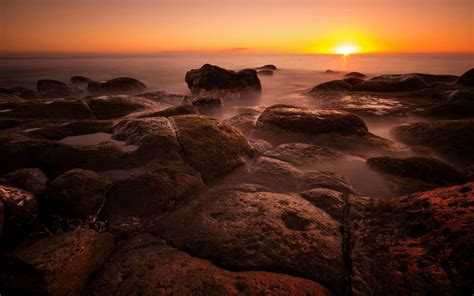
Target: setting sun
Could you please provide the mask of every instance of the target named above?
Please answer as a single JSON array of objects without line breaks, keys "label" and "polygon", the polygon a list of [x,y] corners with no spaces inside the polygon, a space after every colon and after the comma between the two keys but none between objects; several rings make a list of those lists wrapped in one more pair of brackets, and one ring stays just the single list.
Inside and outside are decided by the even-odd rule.
[{"label": "setting sun", "polygon": [[359,47],[354,45],[343,45],[336,47],[334,50],[336,53],[344,55],[347,55],[359,52]]}]

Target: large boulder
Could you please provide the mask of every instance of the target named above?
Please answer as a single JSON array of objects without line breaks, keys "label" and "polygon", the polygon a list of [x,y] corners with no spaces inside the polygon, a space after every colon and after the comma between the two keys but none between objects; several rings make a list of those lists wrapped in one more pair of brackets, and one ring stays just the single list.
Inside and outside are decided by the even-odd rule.
[{"label": "large boulder", "polygon": [[125,233],[138,229],[149,223],[153,223],[155,218],[164,213],[171,211],[185,198],[204,187],[202,180],[197,172],[185,165],[180,163],[172,163],[168,165],[162,165],[155,167],[149,167],[141,171],[137,171],[128,177],[119,179],[111,184],[107,191],[107,200],[102,210],[101,215],[108,220],[112,231],[116,232]]},{"label": "large boulder", "polygon": [[235,168],[243,164],[248,157],[252,155],[252,150],[246,138],[237,130],[217,120],[202,116],[189,115],[172,117],[177,132],[177,137],[183,150],[185,160],[198,171],[202,174],[203,179],[208,182],[230,172]]},{"label": "large boulder", "polygon": [[5,223],[14,227],[19,227],[33,223],[36,219],[38,214],[38,207],[36,198],[30,193],[21,189],[13,187],[0,185],[0,200],[3,202],[5,215]]},{"label": "large boulder", "polygon": [[36,87],[37,85],[37,91],[39,95],[48,98],[66,98],[80,96],[84,93],[77,87],[73,85],[70,85],[60,81],[47,79],[43,79],[38,81]]},{"label": "large boulder", "polygon": [[92,81],[88,83],[87,89],[91,95],[102,95],[125,94],[136,94],[145,91],[147,87],[144,83],[136,79],[128,77],[121,77],[106,81],[98,82]]},{"label": "large boulder", "polygon": [[14,251],[12,255],[17,258],[26,263],[33,266],[41,272],[46,282],[48,295],[80,295],[82,288],[89,278],[108,258],[114,246],[114,238],[110,234],[97,232],[89,229],[79,229],[58,235],[42,239],[32,244]]},{"label": "large boulder", "polygon": [[259,271],[241,272],[225,270],[215,266],[208,261],[191,256],[164,243],[150,234],[140,234],[129,239],[115,251],[112,257],[93,278],[83,292],[88,295],[121,295],[130,294],[153,295],[251,295],[327,295],[331,294],[326,288],[312,281],[280,274]]},{"label": "large boulder", "polygon": [[247,69],[236,72],[224,69],[213,65],[205,64],[199,69],[194,69],[186,73],[185,80],[190,90],[195,94],[210,92],[224,93],[228,92],[233,93],[238,93],[242,95],[253,95],[261,93],[261,84],[256,71],[252,69]]},{"label": "large boulder", "polygon": [[351,235],[352,289],[353,295],[467,295],[474,290],[472,279],[474,272],[474,258],[471,254],[474,247],[473,225],[474,211],[474,182],[460,186],[441,188],[409,196],[384,199],[350,198],[349,229]]},{"label": "large boulder", "polygon": [[474,86],[474,67],[463,74],[459,77],[456,83],[468,86]]},{"label": "large boulder", "polygon": [[461,89],[463,90],[449,91],[447,95],[441,97],[445,99],[443,101],[427,108],[420,113],[423,116],[438,119],[453,119],[474,118],[474,91]]},{"label": "large boulder", "polygon": [[393,128],[390,132],[393,137],[403,143],[412,146],[420,146],[431,150],[445,159],[460,165],[467,166],[474,164],[474,155],[471,148],[474,147],[474,120],[467,119],[465,120],[450,120],[422,122],[407,124]]},{"label": "large boulder", "polygon": [[368,130],[364,121],[355,115],[346,112],[342,112],[334,110],[324,110],[303,108],[287,105],[274,105],[265,110],[258,119],[257,124],[264,126],[269,126],[297,132],[310,133],[314,134],[335,132],[344,133],[366,133]]},{"label": "large boulder", "polygon": [[374,135],[368,132],[368,129],[364,121],[356,115],[342,111],[321,109],[314,109],[304,108],[287,105],[274,105],[266,109],[257,120],[255,133],[257,137],[267,140],[273,144],[294,143],[301,143],[316,144],[320,146],[324,146],[351,153],[365,157],[379,155],[382,153],[399,153],[404,149],[399,145],[395,144],[386,139]]},{"label": "large boulder", "polygon": [[284,273],[311,279],[324,285],[337,294],[342,295],[345,288],[342,247],[341,225],[324,212],[298,196],[267,192],[264,188],[252,185],[240,185],[219,187],[204,193],[168,216],[160,223],[156,230],[163,237],[179,249],[186,249],[191,255],[208,259],[226,269],[255,270]]},{"label": "large boulder", "polygon": [[423,80],[423,78],[416,74],[398,74],[396,75],[384,75],[372,78],[362,83],[354,85],[351,90],[358,91],[381,92],[405,92],[418,90],[423,89],[430,86]]},{"label": "large boulder", "polygon": [[48,180],[48,179],[45,175],[40,169],[36,168],[25,168],[21,169],[8,173],[5,177],[6,181],[12,186],[23,189],[32,193],[36,195],[42,193]]},{"label": "large boulder", "polygon": [[79,169],[75,169],[66,172],[58,177],[48,184],[45,194],[45,199],[52,211],[68,216],[75,216],[84,217],[96,214],[105,202],[106,181],[99,177],[95,172]]}]

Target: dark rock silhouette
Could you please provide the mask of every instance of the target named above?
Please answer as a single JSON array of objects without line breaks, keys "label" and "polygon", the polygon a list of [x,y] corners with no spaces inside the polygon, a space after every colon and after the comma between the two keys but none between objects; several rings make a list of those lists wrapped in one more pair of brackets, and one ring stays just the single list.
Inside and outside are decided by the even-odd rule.
[{"label": "dark rock silhouette", "polygon": [[13,227],[20,227],[24,225],[32,224],[36,220],[38,213],[38,207],[36,198],[30,193],[24,190],[10,186],[6,186],[0,185],[0,199],[3,203],[4,207],[5,216],[4,220],[8,227],[10,225]]},{"label": "dark rock silhouette", "polygon": [[32,193],[36,195],[40,194],[44,191],[46,183],[47,183],[48,179],[40,169],[36,168],[24,168],[26,169],[21,169],[8,173],[5,177],[6,182],[10,185],[16,187],[23,189]]},{"label": "dark rock silhouette", "polygon": [[90,82],[94,82],[94,80],[90,78],[82,76],[74,76],[70,78],[71,83],[74,85],[84,88],[84,87],[87,88],[87,87]]},{"label": "dark rock silhouette", "polygon": [[204,92],[210,92],[214,91],[221,92],[239,93],[241,95],[251,95],[260,94],[262,87],[256,71],[252,69],[246,69],[236,72],[224,69],[217,66],[207,64],[198,69],[194,69],[186,73],[185,80],[189,88],[193,93],[198,94]]},{"label": "dark rock silhouette", "polygon": [[474,68],[472,69],[471,69],[466,72],[459,77],[456,83],[468,86],[474,86]]},{"label": "dark rock silhouette", "polygon": [[269,70],[273,71],[278,69],[275,65],[269,64],[267,65],[266,65],[256,68],[258,70]]},{"label": "dark rock silhouette", "polygon": [[345,73],[344,78],[352,78],[365,79],[367,76],[365,74],[358,72],[350,72],[346,74]]}]

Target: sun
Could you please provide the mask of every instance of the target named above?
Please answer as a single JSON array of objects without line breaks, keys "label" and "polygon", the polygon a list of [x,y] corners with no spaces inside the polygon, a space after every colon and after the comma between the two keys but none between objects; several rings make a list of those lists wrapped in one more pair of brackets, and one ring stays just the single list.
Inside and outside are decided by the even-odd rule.
[{"label": "sun", "polygon": [[355,45],[341,45],[334,48],[334,52],[347,56],[351,54],[359,52],[359,47]]}]

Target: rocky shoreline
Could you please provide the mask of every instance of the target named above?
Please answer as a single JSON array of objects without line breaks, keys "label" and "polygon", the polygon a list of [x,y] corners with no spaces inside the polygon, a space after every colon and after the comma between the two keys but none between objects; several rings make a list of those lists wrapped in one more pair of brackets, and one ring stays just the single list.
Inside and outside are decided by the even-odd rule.
[{"label": "rocky shoreline", "polygon": [[[210,64],[187,72],[185,79],[192,95],[147,90],[143,82],[127,76],[100,82],[83,76],[73,76],[70,83],[46,79],[38,81],[36,91],[17,87],[0,90],[0,295],[409,295],[471,295],[473,291],[474,261],[472,254],[474,242],[474,68],[459,77],[448,75],[400,74],[372,77],[356,72],[341,74],[341,79],[322,83],[303,93],[301,102],[284,102],[266,107],[255,107],[259,95],[266,90],[258,76],[274,77],[283,70],[271,65],[234,72]],[[390,136],[384,137],[370,129],[372,123],[383,124],[390,121]],[[232,104],[233,115],[225,117]]]}]

